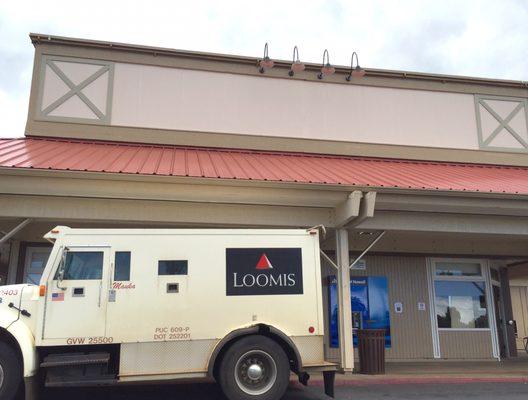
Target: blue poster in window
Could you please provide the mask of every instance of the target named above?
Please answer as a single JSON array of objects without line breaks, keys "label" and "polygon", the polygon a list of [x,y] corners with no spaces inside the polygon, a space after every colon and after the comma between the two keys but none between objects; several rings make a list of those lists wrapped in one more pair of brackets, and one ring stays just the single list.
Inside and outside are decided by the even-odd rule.
[{"label": "blue poster in window", "polygon": [[[354,346],[357,346],[357,337],[356,333],[357,329],[385,329],[385,347],[391,347],[390,320],[387,277],[371,276],[373,277],[351,277],[350,289],[351,291],[351,303]],[[329,320],[330,346],[335,348],[339,346],[338,314],[337,313],[338,304],[337,295],[337,280],[335,276],[328,276],[329,286]]]}]

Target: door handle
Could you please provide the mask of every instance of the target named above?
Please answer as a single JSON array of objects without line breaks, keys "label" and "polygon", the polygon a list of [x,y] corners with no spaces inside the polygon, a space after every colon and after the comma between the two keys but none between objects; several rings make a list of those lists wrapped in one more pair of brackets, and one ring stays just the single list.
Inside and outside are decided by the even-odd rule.
[{"label": "door handle", "polygon": [[85,296],[85,292],[84,287],[75,287],[77,288],[73,288],[72,293],[72,297],[83,297]]}]

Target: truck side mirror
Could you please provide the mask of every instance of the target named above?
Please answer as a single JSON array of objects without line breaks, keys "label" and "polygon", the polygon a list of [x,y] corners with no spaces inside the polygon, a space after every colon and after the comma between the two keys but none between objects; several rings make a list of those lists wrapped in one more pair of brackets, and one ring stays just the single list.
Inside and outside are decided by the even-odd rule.
[{"label": "truck side mirror", "polygon": [[62,254],[58,269],[57,276],[57,288],[62,290],[66,290],[66,287],[61,287],[61,285],[60,285],[64,279],[64,277],[66,261],[68,250],[69,249],[65,248]]}]

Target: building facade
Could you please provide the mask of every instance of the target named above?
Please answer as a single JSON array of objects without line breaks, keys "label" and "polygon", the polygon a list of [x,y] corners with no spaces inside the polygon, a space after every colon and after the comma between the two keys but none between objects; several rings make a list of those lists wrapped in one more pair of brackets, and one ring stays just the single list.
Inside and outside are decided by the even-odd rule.
[{"label": "building facade", "polygon": [[347,79],[350,69],[336,66],[336,74],[319,77],[320,65],[307,64],[304,71],[289,75],[290,63],[276,60],[273,68],[260,72],[257,58],[201,53],[31,34],[35,58],[25,138],[0,140],[0,272],[3,283],[38,282],[51,248],[41,236],[56,225],[79,227],[309,227],[323,224],[327,229],[322,254],[327,359],[341,363],[345,371],[353,367],[355,328],[385,328],[388,360],[494,360],[516,356],[526,334],[526,285],[509,283],[523,281],[528,274],[521,266],[528,258],[528,86],[523,82],[495,80],[368,69],[364,77]]}]

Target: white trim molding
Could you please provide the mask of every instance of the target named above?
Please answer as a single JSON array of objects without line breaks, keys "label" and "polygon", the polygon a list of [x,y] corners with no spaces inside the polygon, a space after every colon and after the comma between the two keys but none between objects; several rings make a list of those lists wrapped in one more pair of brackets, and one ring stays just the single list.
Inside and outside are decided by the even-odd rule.
[{"label": "white trim molding", "polygon": [[433,357],[437,359],[441,358],[441,353],[439,337],[439,333],[436,314],[436,309],[434,291],[434,265],[429,257],[426,260],[428,287],[429,305],[432,337],[433,349]]},{"label": "white trim molding", "polygon": [[[528,152],[528,100],[524,98],[495,96],[475,95],[475,109],[479,147],[481,149],[503,151]],[[498,144],[499,136],[502,135],[504,140],[509,140],[511,145]],[[499,111],[500,105],[506,105],[510,102],[510,107],[505,111]],[[519,119],[519,125],[515,127],[511,124],[515,118]]]},{"label": "white trim molding", "polygon": [[[57,56],[43,55],[41,61],[41,66],[39,78],[39,84],[38,103],[36,119],[49,121],[100,124],[110,124],[112,107],[114,68],[114,62]],[[107,79],[106,85],[99,88],[99,92],[90,93],[89,88],[103,79]],[[64,105],[73,101],[77,103],[77,115],[73,106],[57,114],[58,110]],[[79,109],[84,109],[84,115],[79,114]],[[80,71],[71,68],[71,66],[76,66]],[[69,65],[71,71],[64,70]],[[44,105],[46,95],[49,97]]]}]

